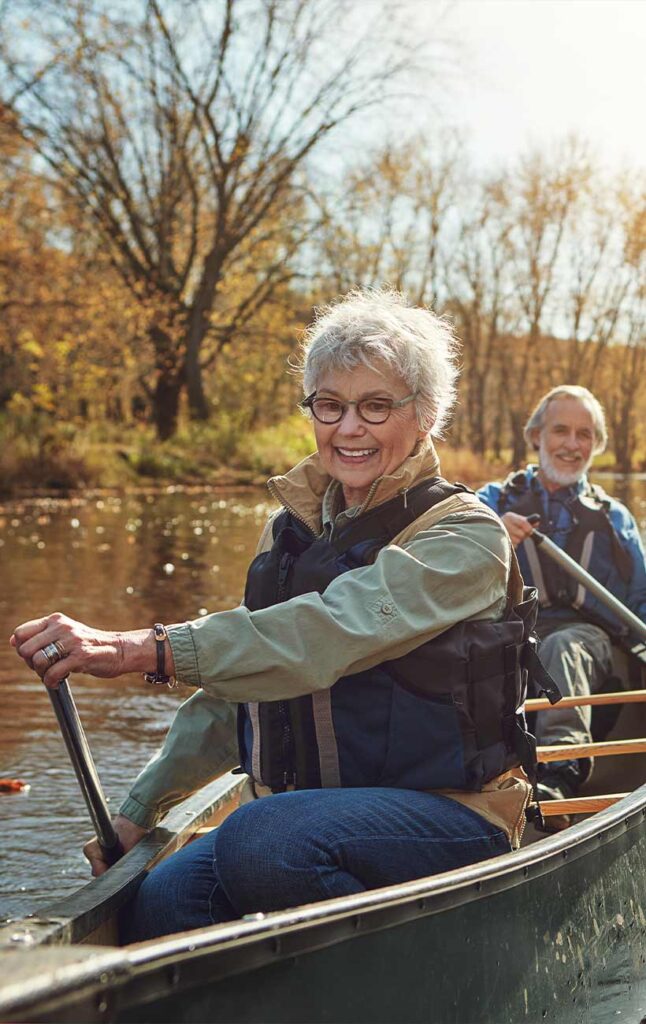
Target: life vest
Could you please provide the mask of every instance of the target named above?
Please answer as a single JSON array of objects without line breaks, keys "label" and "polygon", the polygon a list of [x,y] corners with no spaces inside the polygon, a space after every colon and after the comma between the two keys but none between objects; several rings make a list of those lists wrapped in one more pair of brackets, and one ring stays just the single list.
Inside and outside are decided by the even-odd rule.
[{"label": "life vest", "polygon": [[[445,788],[474,790],[511,767],[522,763],[531,779],[535,769],[535,741],[527,731],[522,709],[526,694],[528,665],[533,670],[536,660],[531,636],[537,613],[537,591],[525,588],[519,604],[509,601],[502,621],[463,621],[404,656],[339,679],[330,689],[287,700],[240,705],[238,732],[242,768],[254,779],[274,791],[341,786],[390,786],[424,790]],[[466,488],[434,477],[351,521],[327,537],[318,537],[286,509],[274,520],[272,548],[252,561],[247,578],[245,605],[252,612],[306,593],[321,592],[341,574],[372,562],[382,548],[432,506]]]},{"label": "life vest", "polygon": [[[633,569],[631,557],[622,545],[609,517],[610,502],[603,489],[588,483],[586,490],[571,497],[566,504],[572,518],[572,526],[568,534],[564,550],[583,568],[614,592],[617,586],[611,586],[610,573],[614,570],[622,585],[628,587]],[[586,590],[535,544],[530,537],[521,544],[517,552],[523,577],[531,581],[537,587],[541,607],[573,608],[586,614]],[[544,519],[544,508],[536,477],[528,479],[525,470],[510,474],[500,492],[498,511],[501,516],[509,510],[526,517],[536,513]],[[549,536],[548,524],[543,523],[539,528]],[[597,621],[599,617],[590,615],[591,620]]]}]

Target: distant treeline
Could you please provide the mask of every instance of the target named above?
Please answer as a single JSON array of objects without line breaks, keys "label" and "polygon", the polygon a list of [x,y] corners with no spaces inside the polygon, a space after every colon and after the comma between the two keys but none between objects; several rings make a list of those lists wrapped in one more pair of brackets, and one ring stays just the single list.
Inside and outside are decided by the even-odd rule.
[{"label": "distant treeline", "polygon": [[[98,0],[73,0],[48,7],[48,30],[24,20],[14,25],[11,53],[0,53],[0,426],[6,438],[42,432],[55,446],[90,428],[95,439],[137,426],[168,442],[185,423],[210,423],[222,431],[222,458],[232,455],[231,439],[285,421],[298,397],[297,383],[284,369],[313,307],[356,286],[392,285],[451,319],[464,347],[460,400],[449,440],[454,446],[517,463],[523,459],[522,424],[537,397],[556,382],[581,383],[593,389],[606,407],[617,468],[627,470],[646,464],[645,208],[643,174],[603,173],[581,140],[567,139],[549,153],[533,152],[492,176],[473,171],[463,142],[450,132],[378,147],[343,165],[337,152],[333,170],[317,157],[325,140],[356,118],[373,119],[410,68],[397,48],[368,51],[333,43],[345,5],[323,0],[286,5],[247,0],[233,18],[230,3],[217,4],[187,26],[179,4],[139,2],[115,10]],[[335,60],[317,64],[324,39]]]}]

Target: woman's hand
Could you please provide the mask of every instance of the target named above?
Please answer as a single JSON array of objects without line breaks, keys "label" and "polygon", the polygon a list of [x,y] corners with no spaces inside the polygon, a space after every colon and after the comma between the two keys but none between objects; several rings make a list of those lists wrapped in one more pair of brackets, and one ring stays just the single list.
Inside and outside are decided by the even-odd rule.
[{"label": "woman's hand", "polygon": [[527,518],[518,514],[511,512],[507,512],[501,517],[512,542],[513,547],[516,548],[533,533],[534,527]]},{"label": "woman's hand", "polygon": [[[46,686],[54,689],[72,672],[83,672],[102,678],[112,678],[128,672],[153,672],[156,666],[156,652],[153,629],[122,632],[97,630],[57,612],[43,618],[32,620],[17,627],[9,641],[26,664],[41,676]],[[42,649],[49,644],[57,644],[62,657],[48,668],[48,659]],[[172,673],[173,663],[170,646],[166,641],[166,664],[168,673]]]},{"label": "woman's hand", "polygon": [[[136,845],[150,830],[136,824],[119,813],[115,818],[113,824],[125,854]],[[83,852],[91,866],[93,876],[97,877],[103,874],[110,866],[104,858],[103,851],[95,837],[84,845]]]}]

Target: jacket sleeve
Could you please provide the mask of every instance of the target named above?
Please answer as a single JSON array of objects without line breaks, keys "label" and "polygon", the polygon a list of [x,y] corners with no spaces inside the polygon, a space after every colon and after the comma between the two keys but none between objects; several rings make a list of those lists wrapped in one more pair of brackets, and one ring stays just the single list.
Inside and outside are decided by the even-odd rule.
[{"label": "jacket sleeve", "polygon": [[493,482],[485,485],[477,490],[476,494],[481,501],[495,512],[498,512],[500,494],[501,492],[501,484]]},{"label": "jacket sleeve", "polygon": [[623,514],[621,523],[617,524],[621,542],[625,549],[630,555],[633,565],[633,572],[627,597],[627,604],[631,611],[646,622],[646,556],[636,521],[630,513],[622,505],[621,510]]},{"label": "jacket sleeve", "polygon": [[242,606],[168,629],[178,678],[213,695],[230,701],[262,701],[289,698],[329,688],[343,675],[355,673],[402,655],[463,620],[475,618],[499,618],[505,605],[510,558],[510,541],[500,521],[477,513],[470,517],[451,517],[424,531],[403,547],[391,545],[382,550],[373,564],[344,573],[329,585],[323,594],[311,593],[296,597],[280,605],[252,612]]},{"label": "jacket sleeve", "polygon": [[[151,828],[175,805],[224,772],[238,764],[236,725],[237,715],[235,706],[212,697],[200,690],[179,707],[162,746],[139,774],[128,796],[119,809],[120,813],[142,827]],[[256,554],[270,545],[273,522],[280,509],[271,514],[260,536]]]},{"label": "jacket sleeve", "polygon": [[180,706],[162,746],[144,768],[136,780],[128,796],[120,808],[120,813],[142,827],[153,827],[168,810],[195,791],[238,763],[235,721],[235,709],[230,705],[200,690]]}]

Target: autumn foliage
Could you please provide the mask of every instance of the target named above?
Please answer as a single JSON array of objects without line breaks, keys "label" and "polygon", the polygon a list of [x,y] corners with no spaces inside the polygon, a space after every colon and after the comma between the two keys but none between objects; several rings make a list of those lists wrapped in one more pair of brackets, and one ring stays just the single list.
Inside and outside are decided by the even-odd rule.
[{"label": "autumn foliage", "polygon": [[[273,459],[300,453],[308,443],[305,425],[292,417],[299,387],[285,368],[313,306],[358,285],[391,285],[453,320],[464,347],[460,401],[448,444],[511,465],[523,460],[522,423],[537,397],[555,383],[581,383],[595,391],[607,409],[617,467],[625,471],[646,464],[645,214],[643,177],[603,173],[582,141],[569,139],[549,153],[532,153],[491,177],[469,166],[466,144],[448,132],[375,148],[344,162],[337,152],[328,167],[323,143],[359,118],[372,118],[409,67],[398,49],[379,48],[380,60],[366,63],[364,45],[329,47],[346,5],[330,0],[305,0],[296,6],[260,0],[192,6],[203,13],[188,28],[180,16],[183,5],[156,1],[109,8],[98,0],[70,0],[45,6],[42,22],[20,21],[11,49],[0,53],[0,424],[15,476],[48,486],[100,481],[103,469],[95,449],[111,448],[125,473],[197,474],[199,459],[261,471]],[[335,60],[320,64],[324,44]],[[247,439],[264,438],[256,451]],[[195,50],[196,24],[203,44]]]}]

